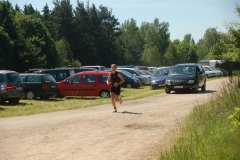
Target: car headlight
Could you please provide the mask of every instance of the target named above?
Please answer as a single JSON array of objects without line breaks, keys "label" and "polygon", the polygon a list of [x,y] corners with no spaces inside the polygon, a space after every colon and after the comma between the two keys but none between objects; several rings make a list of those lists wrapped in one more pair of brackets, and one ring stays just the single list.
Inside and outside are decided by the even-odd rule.
[{"label": "car headlight", "polygon": [[188,80],[188,83],[191,84],[195,82],[195,80]]},{"label": "car headlight", "polygon": [[140,81],[136,79],[135,80],[134,78],[134,82],[137,83]]},{"label": "car headlight", "polygon": [[156,84],[156,80],[152,80],[151,83],[152,84]]},{"label": "car headlight", "polygon": [[166,80],[165,83],[167,85],[171,85],[171,81],[170,80]]}]

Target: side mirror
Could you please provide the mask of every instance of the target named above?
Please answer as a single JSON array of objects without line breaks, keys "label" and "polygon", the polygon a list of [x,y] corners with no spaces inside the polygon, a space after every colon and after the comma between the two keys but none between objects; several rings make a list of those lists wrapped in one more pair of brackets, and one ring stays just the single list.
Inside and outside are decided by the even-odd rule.
[{"label": "side mirror", "polygon": [[64,80],[64,83],[68,83],[70,81],[68,80]]}]

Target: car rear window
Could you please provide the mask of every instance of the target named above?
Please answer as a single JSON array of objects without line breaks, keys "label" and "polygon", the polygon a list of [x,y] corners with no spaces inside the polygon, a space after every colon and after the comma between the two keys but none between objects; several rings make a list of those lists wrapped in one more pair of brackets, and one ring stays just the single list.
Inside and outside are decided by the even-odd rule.
[{"label": "car rear window", "polygon": [[41,80],[39,76],[35,75],[29,75],[28,78],[28,80],[26,81],[31,82],[41,82]]},{"label": "car rear window", "polygon": [[45,75],[43,76],[44,82],[56,82],[56,81],[53,77],[52,75]]},{"label": "car rear window", "polygon": [[9,82],[13,83],[22,82],[22,79],[19,74],[15,73],[7,73],[7,75]]}]

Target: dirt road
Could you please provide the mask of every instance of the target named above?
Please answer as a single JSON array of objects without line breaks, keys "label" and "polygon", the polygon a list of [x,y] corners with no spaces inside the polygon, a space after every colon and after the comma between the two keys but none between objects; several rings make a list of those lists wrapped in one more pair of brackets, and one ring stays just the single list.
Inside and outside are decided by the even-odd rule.
[{"label": "dirt road", "polygon": [[177,121],[185,117],[197,103],[206,102],[213,92],[217,91],[223,79],[207,82],[207,90],[204,92],[199,91],[199,94],[189,93],[180,93],[162,94],[137,100],[125,102],[118,108],[118,113],[112,113],[112,108],[110,104],[81,109],[42,114],[28,116],[5,118],[0,118],[0,160],[13,160],[17,159],[28,160],[89,160],[131,160],[148,159],[150,155],[161,143],[165,139],[167,134],[169,134],[169,130],[174,128],[178,125]]}]

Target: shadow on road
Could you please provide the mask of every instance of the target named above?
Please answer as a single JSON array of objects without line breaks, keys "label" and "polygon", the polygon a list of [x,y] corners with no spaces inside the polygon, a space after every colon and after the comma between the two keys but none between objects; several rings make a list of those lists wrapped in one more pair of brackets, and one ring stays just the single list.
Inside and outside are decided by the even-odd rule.
[{"label": "shadow on road", "polygon": [[215,90],[211,90],[201,91],[199,89],[198,93],[193,93],[192,91],[188,90],[184,91],[177,91],[170,93],[173,94],[207,94],[217,92]]},{"label": "shadow on road", "polygon": [[124,112],[120,112],[118,113],[129,114],[138,114],[139,115],[143,113],[138,113],[134,112],[122,111]]}]

